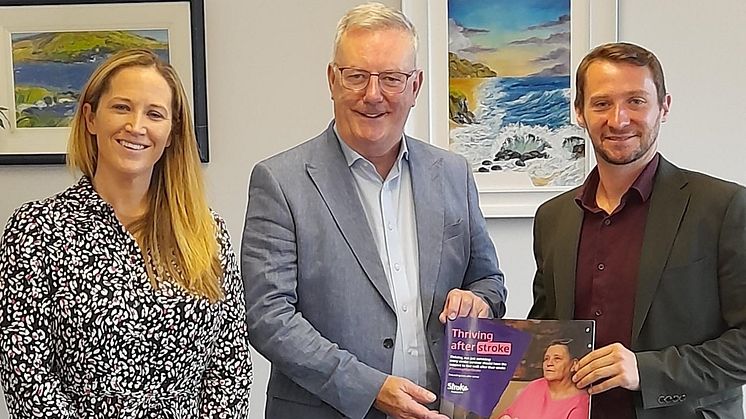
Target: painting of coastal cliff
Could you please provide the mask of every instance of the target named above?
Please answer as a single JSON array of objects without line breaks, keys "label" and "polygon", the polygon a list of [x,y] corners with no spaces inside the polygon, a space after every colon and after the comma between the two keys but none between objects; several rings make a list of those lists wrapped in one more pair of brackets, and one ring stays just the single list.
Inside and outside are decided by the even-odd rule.
[{"label": "painting of coastal cliff", "polygon": [[154,51],[163,59],[168,61],[168,31],[156,29],[135,31],[96,31],[11,33],[13,80],[14,84],[16,127],[23,128],[68,127],[75,111],[82,88],[94,69],[111,54],[124,49],[136,47],[148,48]]},{"label": "painting of coastal cliff", "polygon": [[581,184],[587,171],[584,131],[570,122],[570,0],[448,0],[449,74],[449,147],[468,159],[479,181],[512,190],[561,189]]}]

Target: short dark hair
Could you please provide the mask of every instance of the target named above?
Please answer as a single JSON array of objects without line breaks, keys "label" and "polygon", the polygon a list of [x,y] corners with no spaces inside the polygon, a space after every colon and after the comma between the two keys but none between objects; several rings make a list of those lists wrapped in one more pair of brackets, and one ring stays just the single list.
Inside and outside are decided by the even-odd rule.
[{"label": "short dark hair", "polygon": [[586,75],[589,67],[593,62],[600,61],[608,61],[614,63],[625,63],[648,68],[652,72],[653,79],[657,92],[657,97],[659,105],[663,104],[667,94],[662,66],[657,57],[650,51],[640,46],[631,43],[621,42],[604,44],[595,48],[585,56],[579,65],[576,74],[576,94],[574,102],[575,108],[582,111],[584,107],[585,89]]},{"label": "short dark hair", "polygon": [[545,354],[548,349],[553,346],[565,346],[571,359],[579,358],[576,352],[578,351],[573,347],[576,345],[570,345],[573,343],[573,339],[554,339],[547,345],[544,352]]}]

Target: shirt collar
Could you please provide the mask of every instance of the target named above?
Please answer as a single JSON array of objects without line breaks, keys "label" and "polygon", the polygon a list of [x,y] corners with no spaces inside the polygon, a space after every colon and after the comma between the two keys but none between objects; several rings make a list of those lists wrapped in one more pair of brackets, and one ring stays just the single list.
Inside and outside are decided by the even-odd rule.
[{"label": "shirt collar", "polygon": [[[371,164],[367,159],[349,146],[341,137],[338,131],[335,122],[333,125],[333,131],[341,147],[342,152],[349,167],[352,167],[355,162],[361,159]],[[399,153],[396,160],[396,166],[400,166],[402,160],[408,160],[408,149],[406,140],[402,134],[402,140],[401,138]]]},{"label": "shirt collar", "polygon": [[[622,200],[626,200],[631,193],[636,193],[641,202],[645,202],[651,197],[655,176],[661,155],[657,152],[655,155],[638,176],[623,196]],[[578,206],[587,210],[592,211],[599,210],[596,201],[596,193],[600,179],[598,172],[598,166],[594,168],[579,190],[575,193],[575,200]]]}]

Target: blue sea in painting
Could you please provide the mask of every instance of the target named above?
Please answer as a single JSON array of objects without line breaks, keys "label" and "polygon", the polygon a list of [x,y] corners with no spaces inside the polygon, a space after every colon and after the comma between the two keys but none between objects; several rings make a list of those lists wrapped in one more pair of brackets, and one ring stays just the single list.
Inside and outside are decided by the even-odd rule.
[{"label": "blue sea in painting", "polygon": [[[15,85],[27,85],[44,87],[56,91],[71,91],[79,93],[87,80],[93,72],[106,58],[97,56],[96,59],[83,62],[75,62],[69,63],[44,61],[38,62],[34,61],[17,64],[13,67]],[[168,63],[168,51],[158,51],[158,56]]]},{"label": "blue sea in painting", "polygon": [[499,103],[493,103],[496,107],[504,109],[505,115],[502,120],[503,125],[520,122],[526,125],[545,125],[551,128],[558,128],[570,123],[569,106],[569,79],[566,75],[558,77],[535,77],[497,78],[491,82],[487,82],[485,87],[485,94],[499,99]]},{"label": "blue sea in painting", "polygon": [[570,93],[568,76],[534,77],[496,77],[484,79],[476,92],[477,104],[468,106],[474,111],[474,123],[453,125],[450,130],[450,149],[463,155],[470,161],[475,172],[511,171],[528,173],[536,186],[559,186],[574,185],[581,182],[585,173],[584,161],[585,144],[583,131],[570,123]]},{"label": "blue sea in painting", "polygon": [[[74,115],[78,103],[77,98],[81,92],[86,82],[95,69],[104,61],[105,57],[96,58],[98,59],[83,62],[63,63],[59,62],[28,62],[14,65],[14,82],[16,86],[32,86],[43,87],[67,99],[49,103],[23,104],[17,104],[18,110],[23,112],[22,116],[27,116],[46,121],[66,121]],[[159,57],[168,63],[168,51],[158,52]]]}]

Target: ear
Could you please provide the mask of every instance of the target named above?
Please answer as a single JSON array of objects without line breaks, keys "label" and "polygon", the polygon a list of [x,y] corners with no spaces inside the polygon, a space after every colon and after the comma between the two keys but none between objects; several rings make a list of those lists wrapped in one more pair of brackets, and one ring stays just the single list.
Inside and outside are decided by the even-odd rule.
[{"label": "ear", "polygon": [[83,114],[85,121],[87,131],[92,135],[96,135],[95,122],[95,114],[92,110],[90,103],[83,103]]},{"label": "ear", "polygon": [[424,77],[424,72],[421,70],[417,70],[416,74],[414,76],[413,87],[412,85],[413,89],[414,98],[412,106],[416,105],[416,100],[421,89],[423,83]]},{"label": "ear", "polygon": [[329,62],[327,69],[327,75],[328,85],[330,92],[331,99],[334,100],[334,89],[333,89],[336,78],[336,72],[332,64],[330,63]]},{"label": "ear", "polygon": [[671,100],[671,95],[667,93],[662,104],[661,105],[661,111],[662,113],[661,118],[661,122],[666,122],[670,110]]},{"label": "ear", "polygon": [[583,128],[587,128],[583,113],[579,108],[575,107],[574,109],[577,121],[578,121],[578,125]]}]

